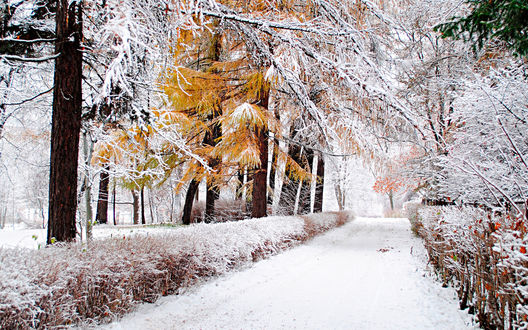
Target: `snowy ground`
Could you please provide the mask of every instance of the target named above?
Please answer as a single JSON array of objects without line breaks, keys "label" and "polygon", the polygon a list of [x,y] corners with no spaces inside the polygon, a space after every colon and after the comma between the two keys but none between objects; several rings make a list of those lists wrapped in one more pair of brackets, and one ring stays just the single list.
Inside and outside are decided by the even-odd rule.
[{"label": "snowy ground", "polygon": [[[45,246],[46,238],[47,233],[45,229],[30,229],[18,225],[14,227],[8,226],[0,230],[0,247],[15,248],[27,248],[36,249]],[[153,226],[149,225],[145,226],[139,226],[121,225],[117,226],[109,225],[96,225],[93,230],[93,238],[100,238],[116,236],[121,237],[130,237],[136,235],[162,234],[175,229],[179,226],[171,226],[159,225]]]},{"label": "snowy ground", "polygon": [[408,221],[403,219],[359,218],[342,227],[320,236],[306,244],[256,264],[251,268],[224,276],[193,289],[179,296],[166,297],[153,304],[146,304],[139,307],[137,311],[118,322],[104,327],[108,329],[350,329],[472,329],[470,317],[464,312],[459,310],[454,290],[450,288],[442,288],[440,284],[426,275],[426,255],[420,240],[412,235]]}]

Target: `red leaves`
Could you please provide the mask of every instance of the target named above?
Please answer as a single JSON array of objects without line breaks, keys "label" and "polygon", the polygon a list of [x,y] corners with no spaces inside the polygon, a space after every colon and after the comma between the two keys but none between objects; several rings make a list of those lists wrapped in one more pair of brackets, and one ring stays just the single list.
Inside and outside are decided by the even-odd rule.
[{"label": "red leaves", "polygon": [[525,246],[521,246],[520,248],[520,252],[524,254],[526,254],[527,251]]}]

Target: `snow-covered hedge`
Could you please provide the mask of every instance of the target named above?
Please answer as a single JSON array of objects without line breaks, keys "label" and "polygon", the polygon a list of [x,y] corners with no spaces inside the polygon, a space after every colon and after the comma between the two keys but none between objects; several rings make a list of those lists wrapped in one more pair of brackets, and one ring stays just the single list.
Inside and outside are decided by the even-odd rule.
[{"label": "snow-covered hedge", "polygon": [[452,207],[423,207],[416,210],[417,214],[409,214],[410,218],[416,219],[415,226],[419,234],[424,240],[430,259],[445,283],[450,282],[457,287],[461,309],[469,308],[469,312],[476,315],[481,326],[486,329],[528,328],[528,239],[526,223],[520,218],[514,218],[507,215],[493,215],[482,209]]},{"label": "snow-covered hedge", "polygon": [[298,244],[324,231],[343,224],[352,217],[345,213],[327,213],[296,217],[272,217],[217,224],[201,224],[171,230],[161,235],[139,235],[132,238],[118,237],[94,240],[87,249],[82,249],[77,243],[42,249],[37,251],[21,249],[0,249],[0,329],[28,328],[46,328],[76,324],[86,324],[103,322],[125,313],[139,302],[152,302],[164,295],[173,294],[203,278],[222,274],[235,268],[277,253],[282,250]]}]

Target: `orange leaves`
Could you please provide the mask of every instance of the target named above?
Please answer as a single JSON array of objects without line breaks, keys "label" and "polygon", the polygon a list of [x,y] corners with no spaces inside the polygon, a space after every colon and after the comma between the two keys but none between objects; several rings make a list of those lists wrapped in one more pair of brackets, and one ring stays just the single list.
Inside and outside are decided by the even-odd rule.
[{"label": "orange leaves", "polygon": [[402,188],[405,185],[401,178],[395,178],[388,176],[384,177],[378,177],[373,187],[373,190],[378,193],[383,194],[391,192],[396,192]]},{"label": "orange leaves", "polygon": [[122,162],[127,155],[133,155],[144,152],[144,151],[148,144],[148,137],[153,134],[152,126],[148,125],[145,127],[141,128],[137,126],[130,128],[127,130],[120,130],[113,132],[108,140],[98,142],[95,147],[92,163],[95,164],[101,165],[113,162],[117,163]]},{"label": "orange leaves", "polygon": [[521,246],[520,248],[520,252],[524,254],[526,254],[527,250],[525,246]]}]

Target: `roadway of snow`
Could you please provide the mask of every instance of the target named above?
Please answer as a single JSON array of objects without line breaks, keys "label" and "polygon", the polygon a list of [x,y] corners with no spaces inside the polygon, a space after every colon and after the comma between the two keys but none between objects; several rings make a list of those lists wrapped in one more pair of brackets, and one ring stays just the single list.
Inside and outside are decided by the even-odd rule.
[{"label": "roadway of snow", "polygon": [[164,297],[155,304],[146,304],[139,307],[137,311],[118,322],[104,327],[108,329],[366,329],[472,329],[470,318],[465,312],[459,310],[454,290],[450,288],[442,288],[440,284],[427,275],[426,255],[421,241],[411,233],[408,219],[359,218],[349,223],[314,239],[306,244],[255,264],[250,268],[215,279],[178,296]]}]

